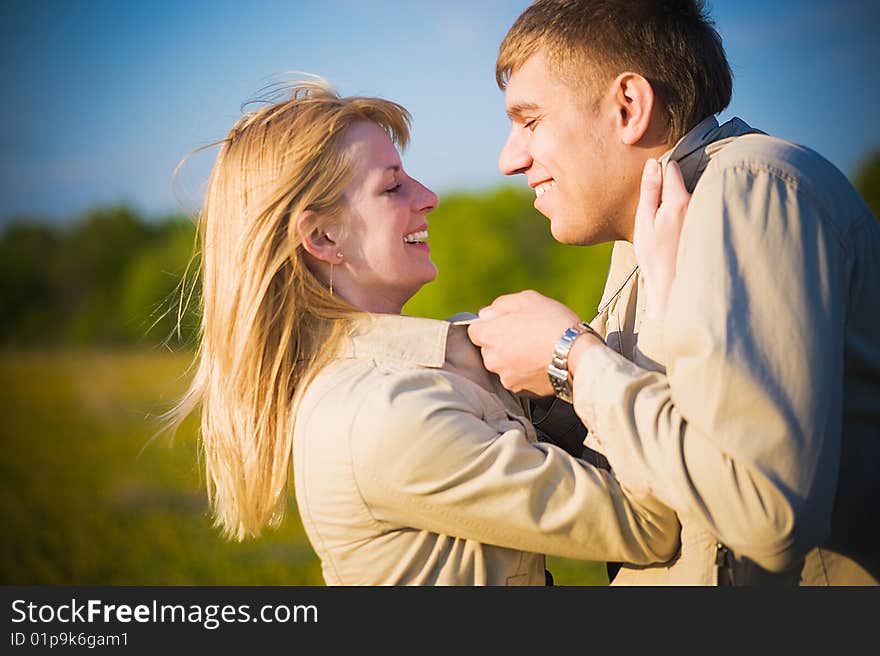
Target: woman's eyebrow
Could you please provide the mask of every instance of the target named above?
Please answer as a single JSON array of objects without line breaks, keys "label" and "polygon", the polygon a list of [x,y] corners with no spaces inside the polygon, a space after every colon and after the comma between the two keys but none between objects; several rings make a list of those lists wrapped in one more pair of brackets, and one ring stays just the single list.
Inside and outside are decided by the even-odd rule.
[{"label": "woman's eyebrow", "polygon": [[384,179],[387,175],[390,171],[394,177],[401,172],[401,166],[397,164],[387,165],[384,169],[381,169],[381,178]]},{"label": "woman's eyebrow", "polygon": [[368,175],[368,179],[374,180],[376,184],[381,185],[387,184],[389,171],[392,174],[390,178],[395,179],[401,170],[401,166],[397,164],[391,164],[393,165],[388,165],[383,168],[377,168],[372,170]]}]

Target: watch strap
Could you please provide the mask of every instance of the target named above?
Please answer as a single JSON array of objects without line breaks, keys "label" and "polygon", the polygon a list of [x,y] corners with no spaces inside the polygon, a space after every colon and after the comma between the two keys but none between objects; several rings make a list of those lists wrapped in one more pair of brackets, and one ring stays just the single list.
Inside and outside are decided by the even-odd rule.
[{"label": "watch strap", "polygon": [[587,322],[581,321],[566,329],[557,342],[554,349],[553,357],[548,367],[548,376],[556,396],[568,403],[572,403],[572,388],[569,380],[568,357],[574,341],[580,336],[586,333],[591,333],[597,337],[601,338]]}]

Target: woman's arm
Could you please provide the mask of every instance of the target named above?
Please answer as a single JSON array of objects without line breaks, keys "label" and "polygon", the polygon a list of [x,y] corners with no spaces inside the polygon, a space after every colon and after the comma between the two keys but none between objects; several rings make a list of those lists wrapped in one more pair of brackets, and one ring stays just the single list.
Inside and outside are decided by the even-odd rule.
[{"label": "woman's arm", "polygon": [[529,442],[523,418],[510,415],[500,405],[496,411],[488,411],[475,389],[456,384],[450,376],[429,370],[394,373],[372,391],[354,423],[352,454],[359,489],[375,520],[391,527],[407,526],[510,548],[588,560],[646,564],[667,561],[678,550],[679,524],[673,512],[658,502],[634,496],[609,473],[573,457],[553,445]]}]

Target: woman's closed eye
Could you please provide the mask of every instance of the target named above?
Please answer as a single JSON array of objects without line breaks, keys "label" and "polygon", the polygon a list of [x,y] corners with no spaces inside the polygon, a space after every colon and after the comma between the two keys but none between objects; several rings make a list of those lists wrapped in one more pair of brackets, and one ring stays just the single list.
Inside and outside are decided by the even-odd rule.
[{"label": "woman's closed eye", "polygon": [[402,187],[402,183],[397,183],[392,187],[385,190],[385,193],[393,194],[399,192]]}]

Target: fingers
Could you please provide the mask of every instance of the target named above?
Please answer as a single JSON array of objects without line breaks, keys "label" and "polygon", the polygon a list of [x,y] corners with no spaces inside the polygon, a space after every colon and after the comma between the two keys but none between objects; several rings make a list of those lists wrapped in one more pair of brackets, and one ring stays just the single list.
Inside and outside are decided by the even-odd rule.
[{"label": "fingers", "polygon": [[641,180],[639,201],[637,206],[634,225],[634,238],[636,242],[640,241],[645,235],[649,233],[660,202],[662,183],[662,175],[659,163],[654,159],[649,159],[645,163]]},{"label": "fingers", "polygon": [[467,331],[470,341],[476,346],[481,347],[485,345],[484,328],[478,320],[477,322],[472,323],[467,326]]},{"label": "fingers", "polygon": [[478,315],[479,319],[489,319],[494,318],[500,315],[519,311],[524,308],[535,302],[536,298],[542,296],[534,290],[526,290],[519,292],[500,296],[495,299],[492,304],[479,310]]},{"label": "fingers", "polygon": [[499,314],[497,310],[491,306],[486,307],[482,308],[478,311],[478,317],[477,322],[491,319],[495,318]]},{"label": "fingers", "polygon": [[678,206],[687,205],[690,199],[690,195],[687,190],[680,167],[677,162],[670,160],[667,164],[663,176],[662,203],[668,203]]},{"label": "fingers", "polygon": [[655,159],[648,159],[645,163],[640,188],[640,197],[637,211],[639,215],[653,216],[659,206],[661,198],[661,189],[665,194],[665,189],[663,189],[663,178],[659,162]]},{"label": "fingers", "polygon": [[490,306],[480,310],[479,317],[471,323],[467,325],[467,330],[470,341],[475,345],[481,347],[485,346],[495,339],[498,328],[498,322],[493,320],[503,317],[502,313],[498,312]]}]

